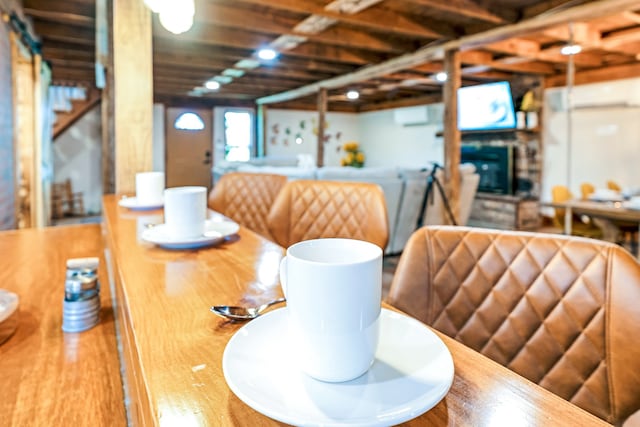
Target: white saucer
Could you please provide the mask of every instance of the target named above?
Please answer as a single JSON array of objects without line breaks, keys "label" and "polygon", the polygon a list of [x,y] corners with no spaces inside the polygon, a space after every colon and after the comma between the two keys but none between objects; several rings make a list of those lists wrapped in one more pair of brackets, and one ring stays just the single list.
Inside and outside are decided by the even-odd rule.
[{"label": "white saucer", "polygon": [[142,232],[141,238],[146,241],[168,249],[190,249],[203,247],[213,245],[221,242],[227,237],[237,233],[239,230],[239,226],[236,222],[208,220],[205,223],[205,231],[203,235],[191,238],[179,238],[168,235],[165,224],[159,224],[147,229]]},{"label": "white saucer", "polygon": [[286,336],[287,308],[282,308],[268,313],[250,322],[237,331],[227,344],[223,357],[223,372],[228,385],[235,395],[255,410],[278,421],[294,425],[353,426],[390,426],[410,420],[424,413],[436,405],[447,393],[453,381],[454,369],[451,354],[443,342],[425,325],[408,316],[384,309],[381,314],[380,340],[375,362],[366,374],[351,381],[340,383],[327,383],[313,379],[299,370],[289,351]]},{"label": "white saucer", "polygon": [[136,197],[126,197],[118,200],[118,205],[132,210],[150,210],[162,208],[164,204],[162,201],[151,204],[140,204]]}]

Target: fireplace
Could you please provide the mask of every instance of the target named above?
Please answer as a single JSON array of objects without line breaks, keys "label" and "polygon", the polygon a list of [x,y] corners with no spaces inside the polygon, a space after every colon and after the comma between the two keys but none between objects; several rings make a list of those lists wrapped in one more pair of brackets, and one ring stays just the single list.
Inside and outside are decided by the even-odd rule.
[{"label": "fireplace", "polygon": [[478,189],[479,192],[510,195],[515,193],[515,151],[512,145],[497,146],[485,145],[463,145],[461,149],[461,163],[471,163],[475,165],[480,178]]}]

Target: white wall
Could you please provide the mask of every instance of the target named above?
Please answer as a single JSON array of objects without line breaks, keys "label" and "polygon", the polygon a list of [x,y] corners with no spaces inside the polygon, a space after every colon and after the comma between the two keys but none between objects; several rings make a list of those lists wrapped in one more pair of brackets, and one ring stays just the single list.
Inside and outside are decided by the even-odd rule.
[{"label": "white wall", "polygon": [[[572,99],[577,105],[570,113],[566,107],[566,88],[549,89],[545,93],[543,132],[544,155],[543,178],[541,199],[547,201],[551,200],[551,188],[555,185],[568,185],[575,196],[580,194],[580,185],[585,182],[591,183],[597,188],[604,188],[607,180],[614,180],[624,187],[635,188],[640,187],[640,117],[640,78],[576,86],[572,90]],[[572,124],[570,135],[567,126],[570,114]]]},{"label": "white wall", "polygon": [[[317,154],[317,133],[318,113],[313,111],[304,111],[268,109],[266,116],[265,136],[266,134],[265,153],[269,156],[290,156],[294,157],[298,154],[310,154],[315,161]],[[345,142],[356,141],[363,143],[360,134],[359,115],[350,113],[336,113],[328,112],[326,116],[325,136],[327,140],[324,147],[324,165],[329,166],[339,166],[341,158],[345,153],[339,149]],[[304,141],[300,144],[296,144],[295,140],[298,135]],[[369,165],[367,160],[364,165]],[[369,154],[365,150],[365,155]]]},{"label": "white wall", "polygon": [[102,157],[101,134],[101,108],[99,104],[87,113],[56,139],[53,145],[54,153],[54,178],[53,182],[60,183],[70,177],[73,191],[82,193],[85,212],[89,214],[97,214],[101,212],[102,187]]},{"label": "white wall", "polygon": [[358,116],[358,123],[361,145],[367,159],[365,166],[385,166],[424,167],[433,162],[444,164],[444,143],[442,137],[437,137],[436,133],[442,131],[443,111],[443,104],[432,104],[427,106],[427,120],[425,124],[403,125],[396,122],[395,115],[396,109],[385,110],[363,113]]},{"label": "white wall", "polygon": [[[325,146],[325,166],[338,166],[345,152],[337,149],[345,142],[358,141],[366,157],[365,167],[387,166],[420,167],[426,166],[433,162],[443,163],[444,159],[443,137],[437,137],[436,133],[442,131],[443,103],[423,106],[427,111],[427,121],[421,124],[405,125],[398,123],[395,118],[396,111],[405,109],[392,109],[359,114],[341,113],[327,113],[328,126],[326,132],[330,137]],[[314,130],[317,120],[317,112],[269,109],[267,114],[266,145],[266,154],[272,156],[294,156],[298,154],[311,154],[315,160],[316,154],[316,137]],[[304,142],[299,145],[295,143],[295,138],[298,133],[303,137]]]}]

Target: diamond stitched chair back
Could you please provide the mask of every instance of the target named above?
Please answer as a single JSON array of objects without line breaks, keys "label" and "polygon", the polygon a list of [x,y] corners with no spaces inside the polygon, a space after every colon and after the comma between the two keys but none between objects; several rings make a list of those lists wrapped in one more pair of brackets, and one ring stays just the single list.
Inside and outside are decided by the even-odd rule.
[{"label": "diamond stitched chair back", "polygon": [[384,250],[388,240],[388,229],[386,204],[382,190],[378,185],[369,183],[311,180],[288,181],[274,202],[268,217],[268,227],[273,238],[280,246],[287,247],[300,241],[318,238],[329,238],[333,237],[350,238],[368,241],[379,246]]},{"label": "diamond stitched chair back", "polygon": [[628,252],[612,243],[570,236],[446,226],[433,226],[420,228],[411,237],[400,259],[388,298],[389,303],[610,423],[619,424],[640,408],[640,346],[636,343],[640,332],[640,265]]},{"label": "diamond stitched chair back", "polygon": [[276,197],[287,181],[285,176],[270,174],[246,173],[234,172],[223,175],[210,193],[208,201],[208,207],[227,216],[243,226],[267,238],[271,238],[266,224],[267,216]]}]

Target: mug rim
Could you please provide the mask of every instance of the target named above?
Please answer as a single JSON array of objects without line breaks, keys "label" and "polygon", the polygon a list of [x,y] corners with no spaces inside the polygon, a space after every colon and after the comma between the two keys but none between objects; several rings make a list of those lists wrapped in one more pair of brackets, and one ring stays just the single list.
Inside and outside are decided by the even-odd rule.
[{"label": "mug rim", "polygon": [[[364,240],[345,238],[321,238],[317,239],[304,240],[289,246],[286,251],[286,256],[302,262],[317,265],[331,265],[335,266],[360,264],[370,262],[382,257],[382,249],[373,243]],[[370,253],[362,254],[357,260],[340,262],[332,261],[320,261],[306,258],[294,253],[301,247],[307,247],[314,244],[336,243],[337,242],[348,242],[351,244],[356,244],[362,248],[366,248]]]},{"label": "mug rim", "polygon": [[202,186],[182,186],[178,187],[174,187],[168,188],[163,191],[166,193],[181,193],[185,194],[198,193],[204,191],[206,194],[206,187]]}]

